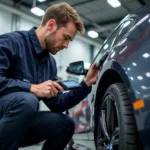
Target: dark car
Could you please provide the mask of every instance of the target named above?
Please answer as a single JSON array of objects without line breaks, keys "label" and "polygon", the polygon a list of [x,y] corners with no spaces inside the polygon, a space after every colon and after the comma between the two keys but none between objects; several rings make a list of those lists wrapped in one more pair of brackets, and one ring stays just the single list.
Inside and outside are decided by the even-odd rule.
[{"label": "dark car", "polygon": [[[126,16],[115,29],[113,33],[106,40],[93,62],[99,63],[99,62],[103,63],[101,72],[99,72],[98,79],[95,85],[93,85],[90,94],[77,106],[73,108],[71,116],[72,116],[76,124],[76,131],[73,137],[73,141],[71,141],[74,149],[109,150],[150,150],[150,5],[138,10],[134,13]],[[80,61],[69,64],[66,72],[78,75],[86,75],[87,71],[84,67],[84,62]]]}]

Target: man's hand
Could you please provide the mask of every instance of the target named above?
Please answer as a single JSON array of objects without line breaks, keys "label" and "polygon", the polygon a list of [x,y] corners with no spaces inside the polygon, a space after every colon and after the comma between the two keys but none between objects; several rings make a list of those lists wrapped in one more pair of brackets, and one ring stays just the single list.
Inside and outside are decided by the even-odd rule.
[{"label": "man's hand", "polygon": [[96,64],[95,62],[94,64],[92,64],[88,71],[87,75],[86,76],[84,79],[85,82],[88,87],[91,86],[91,85],[96,83],[98,77],[98,73],[101,69],[101,67],[95,68]]},{"label": "man's hand", "polygon": [[30,90],[30,92],[37,96],[37,97],[46,98],[50,98],[57,95],[58,94],[58,90],[61,90],[63,92],[64,90],[59,84],[50,80],[44,82],[43,83],[37,84],[32,84]]}]

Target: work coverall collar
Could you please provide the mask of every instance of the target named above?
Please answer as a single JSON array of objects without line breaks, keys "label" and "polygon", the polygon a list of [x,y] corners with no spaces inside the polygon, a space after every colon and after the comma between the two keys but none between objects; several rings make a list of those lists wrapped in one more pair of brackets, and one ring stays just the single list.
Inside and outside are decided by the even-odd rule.
[{"label": "work coverall collar", "polygon": [[36,53],[39,54],[43,52],[43,50],[42,49],[39,41],[35,31],[37,28],[38,27],[34,27],[29,30],[29,35],[33,44],[34,48]]}]

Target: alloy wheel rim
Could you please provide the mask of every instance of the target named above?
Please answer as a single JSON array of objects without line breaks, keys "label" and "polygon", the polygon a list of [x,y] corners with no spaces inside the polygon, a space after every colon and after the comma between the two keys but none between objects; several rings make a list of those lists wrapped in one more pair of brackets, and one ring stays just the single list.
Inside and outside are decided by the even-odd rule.
[{"label": "alloy wheel rim", "polygon": [[100,150],[118,150],[119,148],[119,131],[118,116],[119,116],[118,112],[114,98],[111,94],[107,94],[104,99],[100,109],[100,115],[98,127],[97,142],[97,149]]}]

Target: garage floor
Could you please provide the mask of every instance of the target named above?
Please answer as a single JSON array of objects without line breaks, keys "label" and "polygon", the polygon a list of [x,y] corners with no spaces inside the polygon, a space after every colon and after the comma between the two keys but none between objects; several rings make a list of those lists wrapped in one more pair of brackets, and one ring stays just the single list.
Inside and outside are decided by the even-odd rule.
[{"label": "garage floor", "polygon": [[19,150],[41,150],[42,146],[43,145],[34,145],[36,146],[32,146],[24,148],[19,148]]}]

